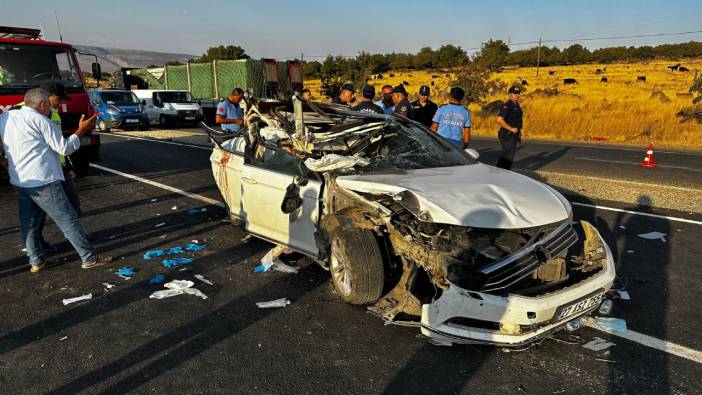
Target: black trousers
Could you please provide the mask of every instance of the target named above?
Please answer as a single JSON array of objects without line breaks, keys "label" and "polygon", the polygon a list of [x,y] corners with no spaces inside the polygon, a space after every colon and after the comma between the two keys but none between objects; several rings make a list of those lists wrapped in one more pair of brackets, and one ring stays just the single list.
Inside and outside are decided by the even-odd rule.
[{"label": "black trousers", "polygon": [[502,168],[507,170],[511,169],[514,159],[516,153],[517,145],[520,139],[520,133],[512,133],[506,130],[501,129],[498,133],[498,139],[502,147],[502,151],[499,159],[496,165],[496,167]]}]

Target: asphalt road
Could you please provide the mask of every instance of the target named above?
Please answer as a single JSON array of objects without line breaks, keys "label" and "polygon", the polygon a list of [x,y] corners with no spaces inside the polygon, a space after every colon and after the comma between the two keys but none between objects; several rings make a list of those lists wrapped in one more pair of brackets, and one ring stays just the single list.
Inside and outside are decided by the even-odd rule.
[{"label": "asphalt road", "polygon": [[[253,269],[271,245],[255,239],[242,243],[243,230],[224,221],[226,214],[218,207],[115,174],[94,169],[90,176],[78,182],[84,213],[82,221],[99,250],[115,257],[117,264],[90,271],[80,269],[78,258],[53,224],[45,230],[46,239],[59,250],[51,257],[60,264],[38,275],[30,273],[20,243],[14,195],[9,187],[0,188],[0,301],[0,389],[4,393],[238,392],[255,393],[507,393],[702,393],[702,364],[634,341],[586,328],[578,333],[581,343],[598,336],[617,344],[606,351],[595,352],[562,340],[548,339],[527,351],[507,353],[492,347],[457,346],[441,347],[430,345],[416,329],[385,325],[362,308],[343,303],[332,291],[327,272],[304,260],[299,274],[253,273]],[[626,319],[629,329],[667,343],[688,347],[696,356],[702,349],[700,301],[702,274],[700,264],[702,224],[679,222],[675,218],[702,220],[699,215],[589,200],[572,191],[571,198],[581,203],[673,216],[672,220],[576,206],[575,216],[592,221],[609,241],[617,258],[618,272],[633,300],[615,302],[612,316]],[[104,136],[100,165],[220,201],[209,167],[209,150]],[[149,249],[185,245],[195,239],[209,247],[194,254],[188,271],[162,268],[158,261],[144,261],[142,255]],[[162,300],[149,299],[150,293],[163,287],[149,284],[150,277],[161,272],[170,279],[192,279],[208,297],[207,301],[188,294]],[[544,165],[565,173],[567,160],[548,160],[553,156],[583,155],[584,147],[552,155],[563,148],[545,145],[529,147],[543,153]],[[254,303],[287,296],[293,303],[283,309],[259,310]],[[699,168],[699,162],[673,155],[658,162],[679,166]],[[130,281],[119,278],[112,271],[121,266],[137,267],[137,273]],[[654,230],[668,234],[667,241],[645,240],[636,235]],[[94,299],[64,307],[61,299],[91,293]],[[211,286],[193,278],[198,273],[215,283]],[[207,208],[205,212],[188,216],[188,208]],[[681,175],[681,180],[696,186],[694,177]],[[488,164],[491,145],[481,149]],[[117,286],[105,291],[104,281]],[[671,168],[671,174],[686,174]],[[670,175],[659,180],[670,183]]]}]

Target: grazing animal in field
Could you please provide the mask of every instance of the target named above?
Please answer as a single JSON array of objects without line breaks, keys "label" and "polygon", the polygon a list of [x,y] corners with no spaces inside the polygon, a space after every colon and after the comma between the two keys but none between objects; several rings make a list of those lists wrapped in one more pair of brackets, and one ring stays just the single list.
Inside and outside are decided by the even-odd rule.
[{"label": "grazing animal in field", "polygon": [[403,85],[409,86],[410,85],[409,82],[405,81],[403,81]]},{"label": "grazing animal in field", "polygon": [[548,75],[555,75],[556,73],[556,71],[551,70],[547,72],[550,74]]},{"label": "grazing animal in field", "polygon": [[383,79],[383,74],[379,74],[376,76],[378,80]]},{"label": "grazing animal in field", "polygon": [[431,86],[434,86],[435,84],[435,82],[433,81],[431,81]]},{"label": "grazing animal in field", "polygon": [[599,68],[597,68],[595,72],[595,73],[599,75],[600,74],[602,74],[603,70]]},{"label": "grazing animal in field", "polygon": [[564,78],[563,81],[564,85],[576,84],[578,83],[576,79],[574,78]]},{"label": "grazing animal in field", "polygon": [[606,77],[602,77],[600,81],[602,83],[606,83],[608,82],[608,78]]},{"label": "grazing animal in field", "polygon": [[670,66],[667,66],[667,69],[668,67],[671,71],[675,71],[678,70],[681,65],[679,62],[678,64]]},{"label": "grazing animal in field", "polygon": [[528,86],[529,84],[527,80],[521,80],[521,85],[524,86]]},{"label": "grazing animal in field", "polygon": [[607,67],[604,67],[603,70],[605,73],[607,69]]},{"label": "grazing animal in field", "polygon": [[394,77],[395,75],[391,73],[390,72],[389,77]]},{"label": "grazing animal in field", "polygon": [[678,69],[679,72],[689,72],[689,69],[683,66],[680,66]]},{"label": "grazing animal in field", "polygon": [[437,75],[431,75],[431,78],[434,79],[440,77]]},{"label": "grazing animal in field", "polygon": [[637,76],[637,82],[646,82],[646,76]]},{"label": "grazing animal in field", "polygon": [[447,73],[446,72],[445,77],[450,77],[450,75],[451,74]]},{"label": "grazing animal in field", "polygon": [[412,74],[408,74],[409,77],[413,77],[413,75]]}]

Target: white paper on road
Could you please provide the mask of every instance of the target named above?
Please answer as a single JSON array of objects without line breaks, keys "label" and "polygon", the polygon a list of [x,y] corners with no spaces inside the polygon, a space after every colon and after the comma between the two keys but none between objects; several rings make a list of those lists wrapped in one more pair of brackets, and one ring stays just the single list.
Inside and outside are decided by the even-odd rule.
[{"label": "white paper on road", "polygon": [[665,242],[667,241],[665,237],[668,234],[655,231],[654,232],[650,232],[638,235],[639,237],[650,240],[662,240],[660,241]]},{"label": "white paper on road", "polygon": [[598,337],[593,338],[590,342],[589,342],[583,345],[583,347],[594,351],[601,351],[615,345],[615,344]]},{"label": "white paper on road", "polygon": [[617,292],[621,300],[631,300],[630,293],[629,295],[628,291],[618,290]]},{"label": "white paper on road", "polygon": [[195,274],[194,277],[206,284],[211,285],[211,286],[214,285],[210,280],[206,279],[203,275],[199,274]]},{"label": "white paper on road", "polygon": [[88,294],[86,294],[78,297],[63,299],[63,304],[66,305],[77,302],[85,300],[89,300],[92,299],[92,293]]},{"label": "white paper on road", "polygon": [[186,280],[174,280],[170,282],[163,285],[168,289],[154,292],[150,296],[150,298],[155,299],[162,299],[184,294],[190,294],[199,297],[203,299],[207,299],[208,297],[198,289],[192,288],[194,284],[192,281]]},{"label": "white paper on road", "polygon": [[281,298],[272,301],[262,302],[255,303],[260,308],[275,308],[284,307],[292,303],[286,298]]}]

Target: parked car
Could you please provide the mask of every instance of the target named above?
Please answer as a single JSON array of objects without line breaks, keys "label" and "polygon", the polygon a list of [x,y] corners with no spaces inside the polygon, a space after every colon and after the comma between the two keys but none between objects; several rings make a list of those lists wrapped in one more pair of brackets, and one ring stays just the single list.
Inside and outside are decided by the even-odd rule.
[{"label": "parked car", "polygon": [[202,118],[202,110],[189,91],[173,90],[135,90],[133,91],[140,100],[145,109],[151,123],[157,123],[162,127],[169,127],[173,125],[181,125],[185,124],[196,125]]},{"label": "parked car", "polygon": [[94,108],[99,114],[96,121],[97,126],[100,131],[107,132],[113,128],[146,130],[149,126],[148,118],[144,108],[140,101],[133,92],[125,90],[118,90],[103,89],[99,90],[88,90],[90,101]]},{"label": "parked car", "polygon": [[477,150],[459,150],[422,125],[397,115],[381,115],[352,111],[336,105],[295,101],[247,103],[248,128],[232,137],[202,125],[216,143],[211,156],[212,173],[232,218],[242,221],[249,233],[306,255],[330,271],[335,290],[346,302],[363,305],[388,322],[418,326],[423,334],[443,343],[478,343],[517,347],[543,338],[596,309],[616,277],[612,253],[594,225],[582,220],[574,227],[572,207],[562,195],[549,186],[520,174],[479,163]]}]

